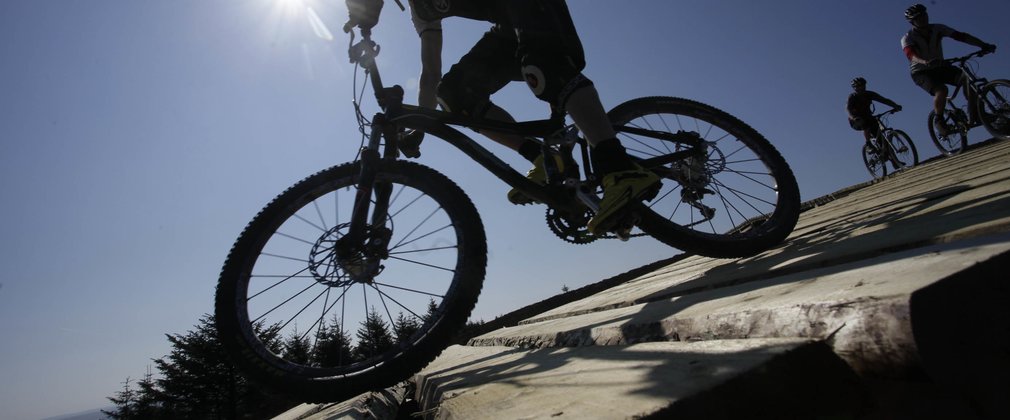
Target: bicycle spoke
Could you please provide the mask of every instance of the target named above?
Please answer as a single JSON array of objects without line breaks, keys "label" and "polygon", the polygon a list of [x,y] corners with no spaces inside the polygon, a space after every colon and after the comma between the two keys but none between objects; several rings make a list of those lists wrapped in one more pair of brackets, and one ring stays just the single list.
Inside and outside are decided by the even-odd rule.
[{"label": "bicycle spoke", "polygon": [[396,289],[414,293],[428,296],[432,297],[436,297],[442,299],[446,296],[437,294],[426,292],[419,290],[402,287],[384,283],[379,282],[375,282],[374,284],[382,286]]},{"label": "bicycle spoke", "polygon": [[447,268],[412,260],[399,257],[390,256],[390,259],[393,259],[414,264],[445,271],[455,273],[455,269],[449,269]]},{"label": "bicycle spoke", "polygon": [[[314,278],[311,276],[300,276],[300,274],[308,270],[308,267],[306,267],[292,275],[283,277],[282,279],[269,287],[247,298],[250,300],[254,298],[293,278]],[[276,278],[282,276],[271,276],[255,275],[251,275],[250,278]]]}]

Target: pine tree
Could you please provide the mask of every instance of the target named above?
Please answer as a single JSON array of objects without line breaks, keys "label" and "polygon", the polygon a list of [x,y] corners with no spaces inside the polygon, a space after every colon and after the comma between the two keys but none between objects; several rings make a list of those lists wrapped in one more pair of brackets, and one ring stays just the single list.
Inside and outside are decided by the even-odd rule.
[{"label": "pine tree", "polygon": [[354,359],[351,338],[342,328],[341,319],[334,315],[329,326],[323,326],[317,333],[315,346],[313,348],[312,359],[316,365],[323,367],[335,367],[352,363]]},{"label": "pine tree", "polygon": [[423,318],[424,321],[427,322],[432,321],[436,316],[438,312],[438,307],[434,299],[429,299],[429,305],[428,303],[427,311]]},{"label": "pine tree", "polygon": [[161,391],[158,387],[149,365],[144,377],[138,382],[138,389],[136,399],[135,411],[137,418],[146,419],[150,419],[171,418],[163,410],[161,404]]},{"label": "pine tree", "polygon": [[413,316],[409,317],[405,316],[401,311],[393,324],[393,329],[397,342],[407,342],[421,327],[421,326],[417,319]]},{"label": "pine tree", "polygon": [[134,409],[136,405],[136,394],[131,385],[131,380],[128,376],[123,383],[123,390],[117,392],[115,396],[106,398],[116,406],[114,411],[101,410],[103,414],[113,419],[119,420],[122,419],[132,419],[137,418],[134,413]]},{"label": "pine tree", "polygon": [[379,313],[373,307],[368,314],[357,333],[358,344],[355,349],[355,355],[359,360],[363,360],[373,356],[380,355],[392,347],[394,343],[394,339],[389,331],[388,326]]},{"label": "pine tree", "polygon": [[[155,382],[159,390],[159,403],[164,412],[172,418],[212,418],[269,417],[291,406],[290,402],[263,394],[239,375],[226,354],[218,338],[213,316],[205,315],[195,329],[184,334],[166,335],[172,346],[170,354],[154,362],[162,377]],[[279,326],[264,328],[258,326],[257,330],[264,341],[276,352],[282,348],[278,335]]]},{"label": "pine tree", "polygon": [[284,359],[297,364],[306,365],[310,364],[312,350],[311,345],[307,337],[303,336],[295,328],[289,337],[284,342],[284,349],[282,353]]}]

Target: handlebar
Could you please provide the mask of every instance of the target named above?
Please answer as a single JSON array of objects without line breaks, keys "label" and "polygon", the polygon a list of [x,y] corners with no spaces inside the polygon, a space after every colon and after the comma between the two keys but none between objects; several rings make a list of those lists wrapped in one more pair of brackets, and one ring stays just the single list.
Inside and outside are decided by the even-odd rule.
[{"label": "handlebar", "polygon": [[993,52],[985,49],[981,49],[964,56],[942,60],[948,64],[962,63],[971,59],[975,57],[981,57],[989,54]]},{"label": "handlebar", "polygon": [[889,110],[878,114],[873,115],[874,118],[878,118],[891,114],[899,112],[899,110],[893,108]]}]

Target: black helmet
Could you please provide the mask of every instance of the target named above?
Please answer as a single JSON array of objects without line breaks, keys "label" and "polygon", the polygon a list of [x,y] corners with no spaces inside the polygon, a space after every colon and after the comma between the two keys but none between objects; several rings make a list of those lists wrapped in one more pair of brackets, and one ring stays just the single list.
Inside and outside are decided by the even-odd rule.
[{"label": "black helmet", "polygon": [[921,4],[916,4],[906,9],[904,14],[906,19],[910,20],[914,19],[922,14],[926,13],[927,10],[925,6]]},{"label": "black helmet", "polygon": [[856,88],[857,86],[861,86],[865,87],[867,82],[866,81],[863,77],[857,77],[851,80],[851,87]]}]

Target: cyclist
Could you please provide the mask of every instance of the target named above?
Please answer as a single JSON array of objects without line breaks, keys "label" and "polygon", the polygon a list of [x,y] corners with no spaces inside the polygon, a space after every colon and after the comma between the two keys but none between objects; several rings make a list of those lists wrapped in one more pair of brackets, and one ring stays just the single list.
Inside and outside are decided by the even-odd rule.
[{"label": "cyclist", "polygon": [[867,145],[873,146],[871,140],[876,137],[879,131],[879,125],[873,116],[872,105],[873,100],[891,106],[895,111],[899,111],[903,108],[893,101],[875,92],[866,89],[866,80],[862,77],[856,77],[851,82],[851,87],[855,91],[848,96],[846,109],[848,113],[848,120],[851,127],[855,130],[862,131]]},{"label": "cyclist", "polygon": [[[566,111],[594,149],[592,165],[602,177],[604,192],[599,211],[589,222],[588,229],[595,234],[607,231],[622,208],[633,201],[645,199],[657,191],[659,177],[632,162],[616,135],[592,82],[582,74],[585,63],[583,48],[564,0],[409,0],[413,22],[421,40],[422,71],[419,92],[419,105],[433,107],[436,101],[443,109],[472,117],[514,121],[508,113],[490,101],[490,96],[510,82],[524,80],[536,97],[548,103],[553,111]],[[437,76],[441,73],[441,19],[455,17],[491,22],[492,26],[462,58],[439,80]],[[526,176],[542,185],[546,180],[540,143],[532,139],[492,132],[482,131],[484,135],[516,151],[535,165]],[[367,28],[377,23],[383,0],[347,0],[350,20],[347,24]],[[513,188],[507,196],[515,204],[528,204],[533,200]]]},{"label": "cyclist", "polygon": [[[926,7],[921,4],[915,4],[905,10],[904,16],[913,27],[901,38],[901,46],[910,63],[911,76],[914,82],[935,98],[933,102],[937,125],[938,134],[945,136],[949,135],[951,130],[941,117],[946,105],[948,92],[947,85],[963,85],[967,82],[960,69],[943,61],[942,38],[949,37],[961,42],[978,47],[989,53],[996,51],[996,45],[989,44],[969,34],[955,30],[943,24],[930,24]],[[966,87],[965,91],[973,126],[979,124],[975,102],[975,93]]]}]

